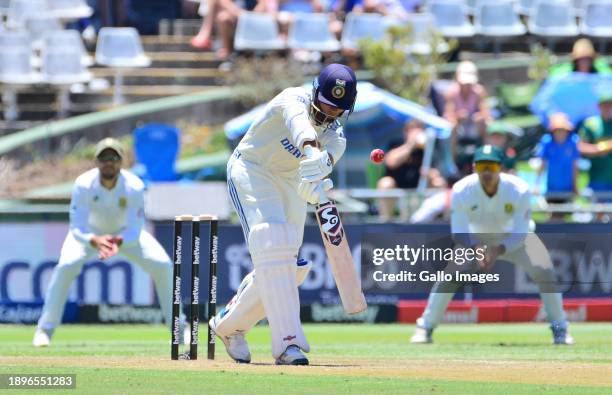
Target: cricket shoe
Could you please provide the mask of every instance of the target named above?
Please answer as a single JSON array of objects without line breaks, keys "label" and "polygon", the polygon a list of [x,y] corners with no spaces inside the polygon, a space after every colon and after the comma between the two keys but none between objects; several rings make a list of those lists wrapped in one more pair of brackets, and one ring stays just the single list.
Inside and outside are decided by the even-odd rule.
[{"label": "cricket shoe", "polygon": [[229,356],[237,363],[251,363],[251,355],[248,345],[243,332],[238,332],[229,336],[221,336],[216,333],[216,326],[218,315],[210,318],[209,324],[211,329],[223,343]]},{"label": "cricket shoe", "polygon": [[41,328],[37,328],[35,332],[34,337],[32,343],[34,347],[48,347],[50,344],[51,339],[53,332],[52,330],[45,330]]},{"label": "cricket shoe", "polygon": [[308,359],[302,352],[298,345],[290,345],[280,357],[275,360],[276,365],[308,365],[309,363]]},{"label": "cricket shoe", "polygon": [[574,340],[572,336],[568,332],[567,325],[551,324],[551,328],[553,335],[553,343],[556,345],[570,345],[574,344]]},{"label": "cricket shoe", "polygon": [[433,331],[433,329],[428,329],[418,326],[415,329],[415,331],[410,340],[410,343],[415,344],[428,344],[433,343],[432,335]]}]

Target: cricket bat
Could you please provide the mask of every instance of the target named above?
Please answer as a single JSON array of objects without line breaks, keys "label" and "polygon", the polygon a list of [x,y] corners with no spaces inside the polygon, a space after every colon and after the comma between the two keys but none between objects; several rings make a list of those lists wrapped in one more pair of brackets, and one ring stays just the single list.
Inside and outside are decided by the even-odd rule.
[{"label": "cricket bat", "polygon": [[[355,314],[364,311],[367,307],[366,301],[361,286],[361,281],[354,264],[351,252],[347,241],[345,232],[335,203],[323,192],[320,201],[315,210],[323,242],[337,287],[345,312],[349,314]],[[315,148],[306,145],[305,150],[306,157],[311,155],[311,150]],[[325,190],[329,189],[334,184],[329,180],[324,180],[329,185]]]}]

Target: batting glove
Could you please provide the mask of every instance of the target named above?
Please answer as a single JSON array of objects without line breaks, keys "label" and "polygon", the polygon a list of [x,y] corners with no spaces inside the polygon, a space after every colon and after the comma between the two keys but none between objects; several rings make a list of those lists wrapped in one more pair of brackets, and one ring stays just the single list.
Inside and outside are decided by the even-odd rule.
[{"label": "batting glove", "polygon": [[321,151],[314,147],[310,146],[305,146],[304,150],[307,158],[301,161],[299,167],[299,174],[302,181],[308,182],[312,182],[324,179],[326,177],[332,172],[333,167],[331,158],[326,150]]},{"label": "batting glove", "polygon": [[324,180],[319,180],[312,182],[306,182],[302,181],[298,186],[298,194],[302,199],[311,204],[318,204],[325,200],[326,196],[325,192],[329,190],[333,187],[333,183],[331,179],[326,179]]}]

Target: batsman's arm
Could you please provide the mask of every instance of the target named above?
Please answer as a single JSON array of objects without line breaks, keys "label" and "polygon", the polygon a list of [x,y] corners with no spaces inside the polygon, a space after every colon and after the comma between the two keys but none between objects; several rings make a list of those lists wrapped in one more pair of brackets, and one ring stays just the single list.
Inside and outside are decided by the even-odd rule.
[{"label": "batsman's arm", "polygon": [[280,95],[278,104],[282,113],[283,118],[287,127],[291,131],[292,140],[301,149],[306,141],[316,142],[317,138],[316,132],[310,121],[309,115],[309,111],[306,98],[302,96],[297,92],[293,92],[295,88],[288,88]]},{"label": "batsman's arm", "polygon": [[75,182],[72,192],[69,214],[70,231],[77,240],[83,243],[89,244],[94,236],[90,229],[88,224],[89,210],[89,190],[83,187],[77,182]]}]

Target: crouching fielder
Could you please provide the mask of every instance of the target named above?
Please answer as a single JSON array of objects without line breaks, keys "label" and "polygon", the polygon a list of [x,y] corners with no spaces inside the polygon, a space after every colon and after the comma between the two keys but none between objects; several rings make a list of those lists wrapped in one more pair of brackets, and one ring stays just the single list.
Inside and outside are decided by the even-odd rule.
[{"label": "crouching fielder", "polygon": [[[474,157],[474,166],[475,174],[468,175],[453,186],[451,201],[451,231],[456,241],[467,247],[487,246],[484,261],[477,263],[473,262],[470,266],[462,270],[470,271],[487,270],[499,259],[521,266],[538,285],[540,289],[540,295],[550,322],[554,344],[573,344],[573,339],[568,333],[568,323],[563,308],[561,292],[552,292],[556,286],[556,276],[548,251],[536,234],[529,233],[530,214],[528,185],[518,177],[500,172],[503,153],[497,148],[490,145],[485,145],[477,150]],[[436,283],[430,295],[424,313],[417,321],[417,328],[411,339],[411,343],[432,343],[432,331],[440,322],[449,303],[460,284],[456,283]]]},{"label": "crouching fielder", "polygon": [[[310,263],[296,260],[302,243],[307,203],[317,204],[326,184],[322,180],[331,173],[333,164],[339,160],[345,149],[346,143],[339,120],[343,115],[347,118],[353,108],[357,93],[355,75],[349,67],[338,64],[330,64],[322,70],[315,82],[311,93],[300,87],[286,89],[268,103],[263,114],[256,119],[232,155],[227,168],[229,193],[240,220],[255,270],[245,277],[236,294],[226,307],[211,319],[211,327],[224,343],[230,356],[238,362],[250,362],[251,357],[244,335],[260,320],[267,316],[271,332],[272,354],[278,364],[306,365],[309,361],[302,352],[308,352],[310,347],[303,331],[300,319],[300,305],[297,287],[304,281],[310,268]],[[317,146],[321,150],[312,150],[316,153],[307,159],[304,152],[305,145]]]},{"label": "crouching fielder", "polygon": [[120,169],[124,151],[119,142],[111,138],[106,138],[98,143],[95,154],[97,167],[80,175],[74,183],[70,207],[70,229],[62,247],[58,264],[54,269],[46,294],[43,309],[33,341],[35,347],[49,346],[52,334],[61,321],[70,287],[86,262],[96,258],[106,260],[117,254],[123,255],[131,262],[139,265],[152,276],[166,323],[170,324],[171,306],[172,263],[166,252],[153,236],[144,230],[144,185],[140,179],[128,171]]}]

